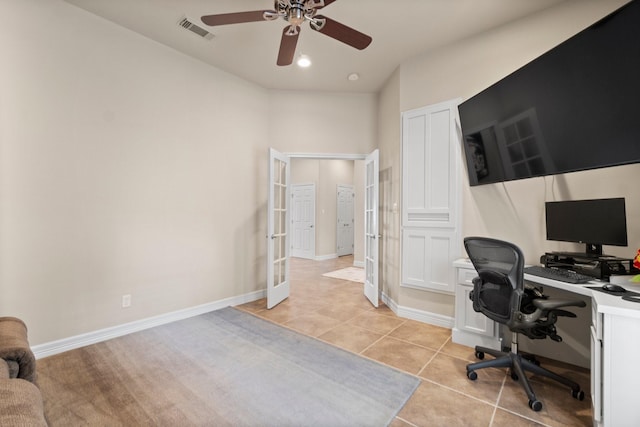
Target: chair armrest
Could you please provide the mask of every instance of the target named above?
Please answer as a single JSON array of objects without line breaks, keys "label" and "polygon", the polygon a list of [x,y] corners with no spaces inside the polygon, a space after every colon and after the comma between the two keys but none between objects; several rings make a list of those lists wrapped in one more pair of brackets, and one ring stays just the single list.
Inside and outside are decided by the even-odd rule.
[{"label": "chair armrest", "polygon": [[518,311],[513,327],[518,328],[531,328],[534,324],[536,322],[542,318],[549,316],[553,313],[553,318],[552,323],[555,323],[555,319],[557,315],[566,316],[566,312],[563,310],[557,310],[558,308],[571,306],[578,307],[585,307],[586,305],[585,301],[575,300],[552,299],[550,300],[542,298],[538,299],[535,299],[531,302],[536,309],[533,313],[526,314]]},{"label": "chair armrest", "polygon": [[547,311],[555,309],[562,307],[574,306],[575,307],[585,307],[586,305],[585,301],[575,300],[549,299],[534,299],[532,302],[533,305],[540,310]]}]

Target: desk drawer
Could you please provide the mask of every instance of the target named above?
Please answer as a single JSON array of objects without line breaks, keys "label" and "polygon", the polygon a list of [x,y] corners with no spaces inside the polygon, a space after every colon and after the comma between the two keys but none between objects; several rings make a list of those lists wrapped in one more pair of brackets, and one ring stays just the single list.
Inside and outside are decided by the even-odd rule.
[{"label": "desk drawer", "polygon": [[457,283],[461,284],[472,285],[472,281],[476,276],[477,278],[477,273],[475,269],[464,269],[460,268],[462,269],[458,269],[458,274]]}]

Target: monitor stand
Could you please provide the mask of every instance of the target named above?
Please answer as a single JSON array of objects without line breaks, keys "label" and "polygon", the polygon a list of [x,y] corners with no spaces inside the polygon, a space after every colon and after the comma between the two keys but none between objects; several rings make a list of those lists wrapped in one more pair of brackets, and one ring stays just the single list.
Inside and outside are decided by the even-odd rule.
[{"label": "monitor stand", "polygon": [[585,253],[590,257],[603,257],[602,246],[601,244],[594,244],[586,243],[585,248],[586,248]]}]

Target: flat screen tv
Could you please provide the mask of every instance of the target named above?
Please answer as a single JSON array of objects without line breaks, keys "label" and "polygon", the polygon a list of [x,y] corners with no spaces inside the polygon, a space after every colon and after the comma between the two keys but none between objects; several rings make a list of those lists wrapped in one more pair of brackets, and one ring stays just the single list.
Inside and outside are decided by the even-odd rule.
[{"label": "flat screen tv", "polygon": [[545,211],[547,240],[581,243],[585,244],[585,254],[595,256],[603,256],[602,245],[628,246],[625,203],[625,198],[611,198],[609,199],[601,199],[546,202]]},{"label": "flat screen tv", "polygon": [[470,184],[477,185],[640,162],[640,0],[634,0],[556,47],[485,90],[460,104],[459,110]]}]

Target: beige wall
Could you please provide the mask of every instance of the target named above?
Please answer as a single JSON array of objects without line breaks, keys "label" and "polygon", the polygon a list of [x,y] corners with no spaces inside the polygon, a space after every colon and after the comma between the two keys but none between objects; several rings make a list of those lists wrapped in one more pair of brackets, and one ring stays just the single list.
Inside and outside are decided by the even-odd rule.
[{"label": "beige wall", "polygon": [[275,91],[269,91],[269,110],[270,114],[268,139],[275,149],[283,152],[296,153],[317,153],[368,154],[377,146],[376,127],[376,115],[377,109],[376,96],[372,94],[361,94],[321,92]]},{"label": "beige wall", "polygon": [[[614,1],[577,0],[567,2],[536,15],[410,60],[403,63],[381,92],[379,100],[379,130],[383,169],[400,170],[400,112],[460,97],[465,99],[484,89],[607,14],[626,2],[622,0]],[[514,241],[522,247],[529,262],[535,262],[544,251],[561,247],[545,241],[543,205],[545,200],[574,198],[627,196],[627,218],[637,218],[640,214],[640,200],[633,188],[633,177],[639,176],[640,164],[569,174],[555,177],[539,178],[470,188],[465,176],[463,188],[463,235],[485,235]],[[383,279],[386,290],[400,305],[452,317],[454,297],[401,287],[399,270],[393,269]],[[630,249],[606,247],[607,252],[616,255],[632,256],[640,242],[640,225],[629,220]],[[385,226],[387,236],[400,236],[400,220],[392,216]],[[400,176],[393,173],[390,193],[400,194]],[[397,252],[398,242],[385,242],[385,251]],[[561,249],[572,250],[566,243]],[[392,262],[399,258],[394,256]]]},{"label": "beige wall", "polygon": [[[320,152],[367,153],[376,145],[375,130],[376,99],[374,95],[326,94],[271,92],[211,67],[58,0],[3,0],[0,5],[1,16],[28,17],[29,31],[25,31],[24,20],[13,19],[0,26],[0,48],[3,58],[0,74],[0,315],[19,316],[29,325],[31,345],[35,345],[265,289],[266,180],[268,146],[289,152]],[[132,307],[121,309],[122,294],[132,294]]]},{"label": "beige wall", "polygon": [[[210,67],[60,1],[5,0],[0,7],[0,15],[28,17],[29,31],[19,19],[7,21],[0,29],[0,50],[4,58],[0,73],[1,112],[0,283],[0,314],[22,317],[29,326],[30,340],[33,345],[262,289],[265,285],[264,208],[267,193],[265,186],[269,96],[268,91]],[[132,307],[121,309],[122,294],[132,294]]]}]

